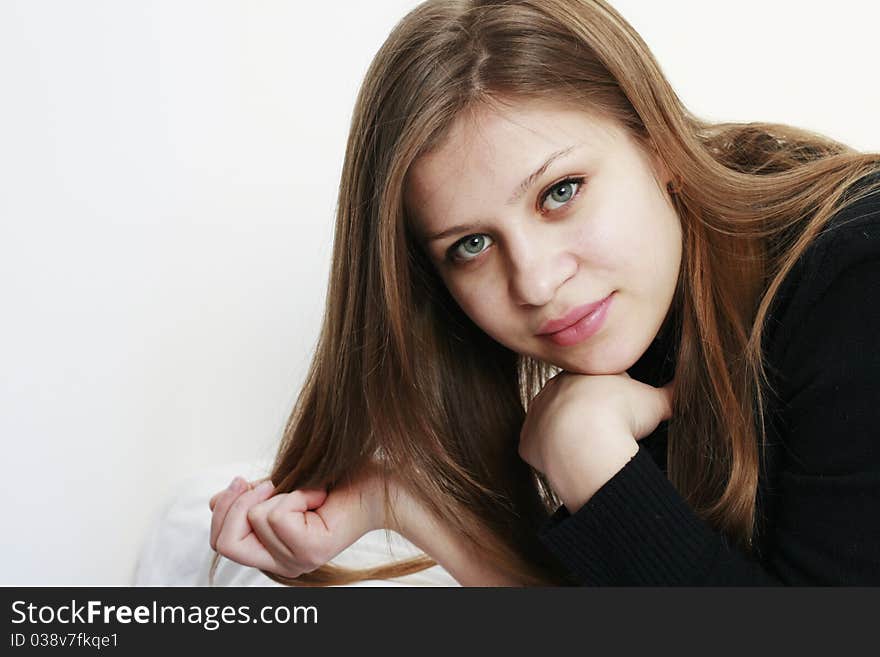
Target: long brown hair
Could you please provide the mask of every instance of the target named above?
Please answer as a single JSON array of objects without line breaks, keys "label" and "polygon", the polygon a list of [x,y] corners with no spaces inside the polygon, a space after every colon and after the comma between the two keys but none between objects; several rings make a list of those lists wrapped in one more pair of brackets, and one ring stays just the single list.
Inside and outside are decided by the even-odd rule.
[{"label": "long brown hair", "polygon": [[[748,550],[754,534],[760,448],[764,440],[764,396],[773,392],[761,351],[763,326],[781,281],[835,211],[871,192],[847,194],[855,182],[880,169],[880,155],[861,153],[825,137],[793,127],[766,123],[709,123],[685,109],[637,32],[604,0],[428,0],[399,21],[371,63],[354,110],[339,192],[332,267],[321,335],[304,386],[286,426],[271,476],[278,492],[335,485],[375,461],[498,567],[527,584],[560,584],[566,580],[536,539],[536,530],[558,503],[545,479],[519,460],[516,443],[530,401],[556,368],[511,351],[488,337],[458,308],[418,244],[402,198],[407,172],[417,158],[440,145],[454,121],[481,105],[539,99],[581,108],[620,122],[643,147],[659,155],[676,180],[672,197],[683,228],[683,262],[672,310],[679,319],[674,415],[668,426],[668,477],[694,510],[711,525]],[[399,577],[435,564],[422,557],[366,570],[350,570],[326,565],[295,580],[266,572],[275,581],[295,585],[343,584],[364,579]]]}]

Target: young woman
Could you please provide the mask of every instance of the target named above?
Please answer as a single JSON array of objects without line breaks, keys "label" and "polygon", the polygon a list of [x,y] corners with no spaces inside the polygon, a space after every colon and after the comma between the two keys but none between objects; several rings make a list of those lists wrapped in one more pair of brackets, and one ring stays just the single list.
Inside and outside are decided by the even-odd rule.
[{"label": "young woman", "polygon": [[[372,63],[356,104],[340,187],[335,245],[324,324],[307,382],[292,414],[269,481],[254,487],[239,479],[212,499],[211,546],[221,554],[287,584],[323,585],[399,576],[439,563],[464,585],[880,584],[880,303],[880,155],[861,153],[818,135],[776,124],[710,124],[685,110],[638,34],[603,0],[431,1],[400,21]],[[347,571],[326,563],[368,530],[384,527],[400,532],[428,556],[365,571]]]}]

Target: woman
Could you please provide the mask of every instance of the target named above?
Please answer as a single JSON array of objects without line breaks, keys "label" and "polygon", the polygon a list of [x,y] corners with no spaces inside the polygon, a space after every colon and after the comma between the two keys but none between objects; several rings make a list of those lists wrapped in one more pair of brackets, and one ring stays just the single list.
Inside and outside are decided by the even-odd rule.
[{"label": "woman", "polygon": [[[426,1],[401,21],[375,57],[357,100],[341,183],[332,273],[319,345],[268,482],[254,488],[239,479],[212,500],[212,548],[288,584],[332,584],[398,576],[440,563],[463,585],[857,584],[880,583],[880,451],[874,438],[880,417],[877,296],[880,292],[880,158],[795,128],[769,124],[710,124],[686,111],[637,33],[602,0]],[[325,564],[370,528],[399,531],[430,556],[355,573]]]}]

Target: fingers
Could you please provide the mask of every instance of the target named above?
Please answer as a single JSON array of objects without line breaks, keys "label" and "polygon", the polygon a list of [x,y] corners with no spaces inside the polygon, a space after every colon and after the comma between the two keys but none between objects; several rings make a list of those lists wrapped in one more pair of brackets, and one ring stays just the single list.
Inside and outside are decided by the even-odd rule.
[{"label": "fingers", "polygon": [[[213,511],[220,496],[225,493],[229,489],[224,489],[224,491],[221,491],[212,496],[209,501],[209,508]],[[269,477],[264,477],[250,482],[245,481],[245,485],[249,488],[253,488],[260,484],[260,483],[269,479]]]},{"label": "fingers", "polygon": [[660,389],[661,395],[661,402],[662,406],[661,413],[662,420],[667,420],[671,419],[673,413],[674,391],[675,380],[674,379]]},{"label": "fingers", "polygon": [[233,545],[227,546],[221,542],[218,545],[218,552],[225,557],[242,565],[268,571],[281,573],[281,569],[272,555],[268,552],[255,533],[251,533]]},{"label": "fingers", "polygon": [[232,483],[225,489],[214,494],[209,501],[209,508],[213,511],[218,501],[222,495],[227,494],[227,495],[234,491],[238,493],[253,487],[253,485],[237,475],[232,481]]},{"label": "fingers", "polygon": [[[282,503],[268,517],[274,531],[283,542],[290,546],[300,546],[300,553],[307,554],[320,560],[320,557],[330,558],[365,533],[365,523],[356,520],[362,515],[352,504],[359,504],[350,493],[338,491],[329,496],[326,491],[301,489],[290,493]],[[321,545],[331,552],[330,555],[315,554],[321,551]]]},{"label": "fingers", "polygon": [[297,511],[304,512],[308,510],[315,509],[323,505],[326,499],[328,494],[325,489],[298,489],[288,494],[285,503],[284,509],[287,511]]},{"label": "fingers", "polygon": [[254,533],[279,567],[273,570],[292,578],[313,570],[324,563],[335,554],[332,544],[333,540],[323,523],[308,523],[304,521],[305,514],[316,515],[308,509],[321,507],[327,497],[327,491],[303,489],[286,494],[279,494],[252,507],[246,515]]},{"label": "fingers", "polygon": [[630,400],[628,407],[629,423],[628,427],[637,441],[652,434],[661,422],[670,420],[673,414],[674,380],[660,388],[639,382],[639,393]]},{"label": "fingers", "polygon": [[260,483],[268,480],[268,477],[249,483],[241,477],[236,476],[227,488],[214,495],[209,502],[209,506],[213,512],[211,525],[210,540],[210,544],[212,549],[216,550],[216,541],[230,507],[235,501],[239,495],[246,491],[251,490]]},{"label": "fingers", "polygon": [[222,555],[241,564],[292,577],[311,571],[328,561],[370,529],[369,504],[365,510],[363,485],[356,481],[333,489],[332,495],[327,489],[299,489],[290,493],[273,495],[274,491],[270,480],[266,486],[249,487],[247,483],[238,478],[230,488],[215,495],[209,503],[213,508],[211,539],[212,547]]},{"label": "fingers", "polygon": [[[320,525],[308,516],[320,518],[317,514],[309,510],[321,507],[327,498],[327,492],[323,490],[309,489],[301,489],[282,496],[280,502],[266,515],[266,525],[271,527],[273,534],[286,545],[292,547],[300,545],[310,529],[313,534],[316,531],[327,530],[326,524],[321,520]],[[312,527],[307,523],[311,519]]]},{"label": "fingers", "polygon": [[269,498],[274,490],[271,482],[263,482],[257,487],[241,493],[232,503],[229,508],[217,539],[219,544],[220,540],[231,541],[239,541],[252,531],[247,520],[247,512],[252,506]]},{"label": "fingers", "polygon": [[267,516],[267,524],[274,536],[287,547],[287,566],[298,574],[311,571],[327,562],[351,542],[341,532],[333,533],[326,521],[326,515],[333,512],[328,510],[327,491],[301,489],[285,495],[282,500]]},{"label": "fingers", "polygon": [[247,514],[248,521],[254,533],[265,548],[279,562],[287,562],[293,558],[291,549],[276,535],[268,518],[280,504],[284,501],[285,495],[281,494],[272,497],[251,507]]},{"label": "fingers", "polygon": [[[241,493],[230,505],[215,541],[215,549],[228,558],[241,564],[267,570],[277,570],[277,564],[275,560],[252,530],[247,517],[251,508],[267,499],[272,495],[274,488],[271,481],[266,480],[256,487]],[[223,499],[218,501],[218,509]]]},{"label": "fingers", "polygon": [[248,490],[248,484],[240,477],[235,477],[227,488],[216,495],[212,498],[211,507],[213,512],[211,521],[210,542],[211,548],[216,550],[216,540],[223,525],[228,511],[232,504],[244,491]]}]

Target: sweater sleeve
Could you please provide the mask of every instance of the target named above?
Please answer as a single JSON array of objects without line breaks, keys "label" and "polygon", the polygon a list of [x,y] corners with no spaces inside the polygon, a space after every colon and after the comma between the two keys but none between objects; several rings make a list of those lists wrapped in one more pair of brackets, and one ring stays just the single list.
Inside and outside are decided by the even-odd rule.
[{"label": "sweater sleeve", "polygon": [[583,506],[572,515],[562,506],[539,533],[540,540],[580,584],[596,586],[694,586],[727,583],[765,585],[779,585],[781,581],[732,547],[721,533],[714,531],[691,510],[644,448],[640,447],[636,455]]},{"label": "sweater sleeve", "polygon": [[875,226],[837,241],[837,252],[813,262],[822,268],[798,289],[806,298],[791,306],[799,310],[784,317],[788,334],[780,360],[783,379],[780,419],[781,455],[774,480],[776,502],[774,522],[765,529],[773,548],[758,564],[699,518],[678,493],[644,447],[582,507],[571,515],[562,506],[538,533],[542,542],[581,585],[596,585],[853,585],[880,584],[880,313],[880,230]]}]

